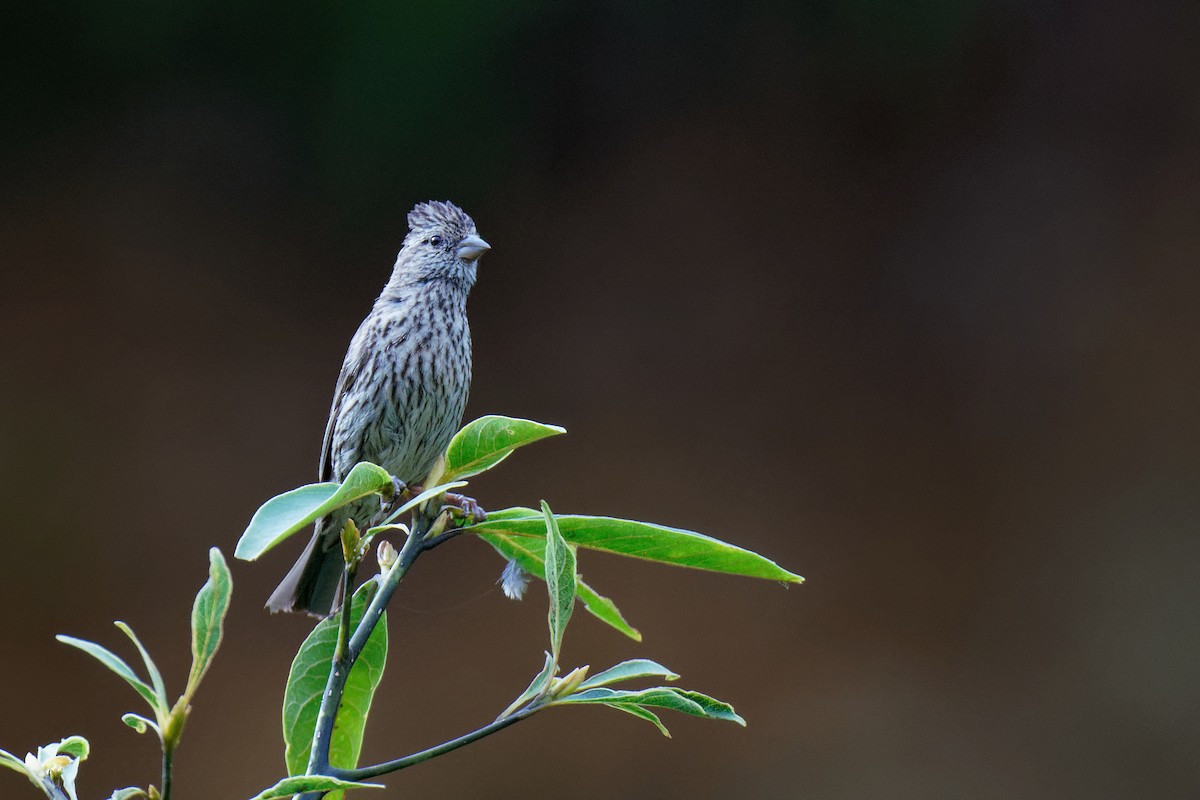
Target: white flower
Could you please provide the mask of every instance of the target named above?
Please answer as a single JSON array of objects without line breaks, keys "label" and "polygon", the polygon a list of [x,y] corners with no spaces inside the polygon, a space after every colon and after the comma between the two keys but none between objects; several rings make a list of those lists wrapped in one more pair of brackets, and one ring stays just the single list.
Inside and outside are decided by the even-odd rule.
[{"label": "white flower", "polygon": [[39,747],[36,753],[26,753],[23,763],[24,770],[32,783],[45,790],[44,782],[49,781],[61,786],[72,800],[78,800],[75,784],[79,763],[87,755],[86,742],[79,758],[69,754],[59,754],[59,748],[71,741],[73,750],[79,751],[79,737],[72,737],[56,743]]}]

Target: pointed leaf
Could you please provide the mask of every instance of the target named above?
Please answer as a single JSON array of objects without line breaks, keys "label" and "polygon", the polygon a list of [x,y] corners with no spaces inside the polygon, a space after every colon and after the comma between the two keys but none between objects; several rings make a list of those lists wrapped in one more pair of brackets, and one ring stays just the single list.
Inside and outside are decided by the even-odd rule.
[{"label": "pointed leaf", "polygon": [[381,467],[367,462],[360,462],[354,466],[341,483],[325,483],[311,484],[274,497],[258,509],[241,537],[235,550],[235,557],[244,560],[254,560],[316,520],[353,501],[392,487],[391,475]]},{"label": "pointed leaf", "polygon": [[[127,663],[105,648],[92,642],[64,635],[59,635],[55,638],[63,643],[77,648],[90,655],[119,676],[135,689],[146,701],[157,714],[160,710],[157,698],[152,688],[139,679]],[[165,714],[170,712],[166,709],[161,709]]]},{"label": "pointed leaf", "polygon": [[584,602],[586,610],[594,616],[606,623],[635,641],[642,642],[642,636],[640,632],[629,624],[611,599],[598,593],[579,576],[577,581],[576,592],[578,598]]},{"label": "pointed leaf", "polygon": [[701,706],[705,717],[735,722],[745,728],[747,722],[739,715],[735,713],[732,706],[716,699],[698,692],[689,690],[675,689],[678,694]]},{"label": "pointed leaf", "polygon": [[580,686],[580,690],[609,685],[617,682],[645,677],[662,677],[668,680],[676,680],[679,676],[656,662],[646,659],[633,659],[621,663],[609,669],[592,676],[583,682]]},{"label": "pointed leaf", "polygon": [[556,665],[551,654],[547,651],[543,669],[537,674],[523,693],[499,715],[498,719],[505,717],[519,709],[540,694],[552,677],[556,669]]},{"label": "pointed leaf", "polygon": [[160,672],[143,645],[130,627],[122,621],[118,621],[113,624],[124,633],[132,641],[139,652],[148,671],[155,693],[164,709],[168,708],[168,702],[164,683]]},{"label": "pointed leaf", "polygon": [[[21,773],[32,779],[36,780],[36,776],[31,773],[25,764],[23,760],[0,748],[0,765]],[[40,782],[35,785],[41,785]]]},{"label": "pointed leaf", "polygon": [[327,776],[303,775],[284,779],[271,788],[267,789],[255,796],[250,800],[280,800],[284,798],[290,798],[294,795],[309,792],[328,792],[356,788],[384,788],[382,784],[365,783],[343,780]]},{"label": "pointed leaf", "polygon": [[445,471],[441,480],[447,481],[470,477],[492,468],[506,458],[516,448],[548,437],[565,433],[565,429],[555,425],[548,425],[527,420],[494,415],[488,415],[469,423],[454,436],[447,450]]},{"label": "pointed leaf", "polygon": [[651,723],[667,738],[671,738],[671,734],[656,714],[640,706],[626,703],[605,703],[608,707],[620,710]]},{"label": "pointed leaf", "polygon": [[745,727],[745,720],[735,713],[731,706],[701,693],[667,687],[657,687],[643,690],[629,691],[598,687],[581,691],[568,697],[557,700],[554,704],[572,704],[576,703],[595,704],[623,703],[666,708],[701,717],[735,722]]},{"label": "pointed leaf", "polygon": [[224,620],[230,606],[232,590],[232,580],[230,572],[223,556],[218,548],[214,547],[209,550],[210,564],[209,577],[196,596],[192,612],[192,664],[185,693],[185,704],[190,701],[204,676],[209,668],[222,640]]},{"label": "pointed leaf", "polygon": [[558,701],[562,703],[596,703],[605,704],[613,702],[622,702],[666,708],[698,716],[705,716],[703,708],[698,704],[681,696],[672,688],[662,687],[640,690],[617,690],[601,687],[581,691]]},{"label": "pointed leaf", "polygon": [[[501,533],[485,534],[479,536],[505,558],[515,562],[524,570],[540,579],[545,580],[544,555],[545,551],[545,540],[527,536],[510,535]],[[577,576],[576,592],[578,599],[584,602],[586,610],[598,618],[636,641],[641,641],[641,634],[626,621],[612,600],[601,595]]]},{"label": "pointed leaf", "polygon": [[560,533],[554,516],[546,501],[541,502],[546,534],[545,576],[550,598],[548,617],[551,639],[551,651],[553,658],[557,664],[563,638],[574,607],[576,582],[575,555]]},{"label": "pointed leaf", "polygon": [[[301,646],[293,662],[287,684],[283,709],[283,731],[286,748],[285,759],[289,773],[301,776],[307,769],[316,722],[338,636],[340,613],[319,622]],[[331,738],[330,763],[336,767],[349,769],[356,767],[361,750],[365,726],[374,694],[383,674],[388,646],[386,613],[375,627],[348,677]],[[355,629],[379,585],[374,579],[363,584],[354,594],[351,611],[351,630]]]},{"label": "pointed leaf", "polygon": [[[753,552],[699,533],[642,522],[605,517],[576,515],[557,515],[556,519],[563,537],[569,542],[580,547],[679,566],[758,578],[798,583],[803,581],[802,577]],[[505,534],[535,538],[545,537],[544,526],[539,512],[525,508],[511,508],[490,514],[486,521],[467,527],[468,531],[480,534]]]},{"label": "pointed leaf", "polygon": [[[430,488],[423,491],[389,514],[379,528],[386,526],[398,517],[423,503],[431,498],[453,489],[459,488],[467,485],[467,481],[450,481]],[[375,527],[367,532],[378,531]]]}]

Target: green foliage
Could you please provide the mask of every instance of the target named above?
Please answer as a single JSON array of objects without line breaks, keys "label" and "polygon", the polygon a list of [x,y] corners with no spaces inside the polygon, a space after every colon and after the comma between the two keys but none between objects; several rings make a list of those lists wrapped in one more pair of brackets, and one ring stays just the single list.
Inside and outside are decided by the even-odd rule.
[{"label": "green foliage", "polygon": [[232,592],[232,578],[223,556],[216,547],[209,550],[210,565],[209,578],[196,595],[191,618],[193,661],[186,689],[173,708],[168,703],[166,689],[161,673],[133,630],[123,622],[114,623],[133,643],[142,658],[152,685],[147,685],[125,661],[101,645],[74,637],[59,635],[58,640],[89,654],[124,680],[142,696],[153,712],[154,721],[131,713],[122,716],[122,721],[140,734],[152,728],[158,735],[166,751],[174,748],[182,731],[190,703],[220,644],[224,619],[230,605]]},{"label": "green foliage", "polygon": [[546,651],[544,667],[534,678],[524,692],[503,712],[499,716],[500,720],[506,717],[532,700],[542,695],[553,676],[557,666],[554,657]]},{"label": "green foliage", "polygon": [[[208,581],[204,584],[195,599],[191,618],[193,659],[183,700],[185,704],[190,701],[211,664],[223,638],[223,623],[231,602],[232,588],[232,578],[224,557],[216,547],[210,549],[210,572]],[[147,667],[152,669],[152,677],[157,675],[147,655]],[[156,686],[161,684],[161,678],[157,678]]]},{"label": "green foliage", "polygon": [[254,796],[251,800],[281,800],[305,792],[328,792],[356,788],[385,788],[378,784],[349,781],[327,776],[318,776],[304,775],[283,779],[273,786]]},{"label": "green foliage", "polygon": [[494,467],[506,458],[517,448],[550,436],[565,434],[565,428],[521,419],[488,414],[463,427],[452,440],[447,450],[445,470],[441,480],[446,481],[462,479],[479,474]]},{"label": "green foliage", "polygon": [[[528,573],[540,579],[545,580],[545,540],[532,537],[502,533],[485,533],[478,535],[505,558],[514,561]],[[577,574],[576,597],[584,603],[587,611],[635,641],[641,641],[641,634],[627,622],[613,601],[597,592]],[[503,511],[496,514],[503,515],[508,511]]]},{"label": "green foliage", "polygon": [[[224,619],[231,603],[232,578],[223,555],[215,546],[209,550],[210,567],[208,579],[198,592],[193,607],[191,623],[193,662],[185,691],[172,707],[168,703],[166,687],[159,669],[133,630],[122,621],[113,623],[131,640],[141,657],[150,680],[149,685],[122,659],[101,645],[74,637],[59,635],[57,639],[90,655],[124,680],[144,699],[153,713],[153,720],[130,712],[122,716],[122,722],[138,733],[154,730],[160,740],[164,756],[165,772],[169,774],[171,755],[178,743],[190,709],[190,704],[221,643]],[[87,742],[78,737],[71,737],[58,745],[58,753],[76,754],[76,763],[87,756]],[[147,794],[140,789],[129,788],[116,791],[109,800],[121,800]]]},{"label": "green foliage", "polygon": [[372,528],[366,533],[369,538],[392,526],[387,524],[394,520],[403,514],[417,508],[427,501],[448,491],[468,485],[466,481],[451,481],[426,489],[389,514],[383,524]]},{"label": "green foliage", "polygon": [[133,729],[140,734],[152,729],[161,737],[162,733],[157,723],[139,715],[132,713],[126,713],[121,717],[122,722]]},{"label": "green foliage", "polygon": [[[437,497],[504,461],[517,447],[565,432],[561,427],[491,415],[470,423],[457,434],[429,482],[437,483],[393,510],[384,522],[361,533],[352,522],[341,533],[347,575],[353,577],[377,535],[399,529],[409,536],[400,553],[385,541],[379,553],[383,574],[365,583],[350,598],[348,621],[337,614],[318,623],[295,655],[286,687],[282,719],[287,777],[252,800],[341,798],[347,789],[380,787],[360,780],[399,770],[470,743],[545,708],[578,705],[604,705],[651,724],[665,736],[671,735],[657,714],[663,710],[746,725],[729,704],[699,692],[665,686],[619,690],[612,685],[634,680],[675,681],[680,676],[654,660],[641,658],[624,661],[589,677],[589,666],[580,666],[558,677],[564,637],[578,599],[595,616],[635,640],[642,639],[613,603],[582,580],[577,569],[578,548],[705,570],[787,582],[800,582],[804,579],[754,552],[695,532],[630,520],[578,515],[556,516],[544,500],[537,511],[519,506],[492,513],[485,522],[455,529],[456,518],[437,506]],[[410,756],[358,769],[369,710],[384,671],[388,647],[386,604],[416,557],[462,533],[473,533],[529,573],[547,584],[549,645],[542,668],[516,700],[488,726]],[[121,721],[140,734],[153,729],[161,741],[164,758],[164,800],[169,792],[171,756],[191,709],[190,703],[222,642],[224,621],[232,599],[232,578],[222,553],[211,548],[208,579],[196,595],[191,614],[192,663],[184,693],[170,706],[163,676],[133,630],[123,622],[115,623],[140,653],[146,678],[113,652],[96,643],[67,636],[58,639],[94,657],[132,687],[153,711],[151,718],[128,712]],[[341,483],[314,484],[279,495],[260,506],[238,543],[236,556],[252,561],[297,531],[346,504],[374,494],[390,499],[394,484],[386,469],[360,462]],[[75,776],[89,749],[86,739],[70,737],[20,759],[0,749],[0,766],[23,773],[53,800],[75,800]],[[148,792],[132,787],[114,791],[108,800],[161,799],[153,785]],[[412,526],[390,524],[396,516],[412,511]]]},{"label": "green foliage", "polygon": [[154,712],[159,719],[170,712],[164,701],[160,701],[151,687],[141,680],[125,661],[107,649],[92,642],[64,635],[57,635],[58,641],[77,648],[90,655],[124,680],[138,692]]},{"label": "green foliage", "polygon": [[234,554],[239,559],[253,561],[295,533],[329,513],[355,500],[374,494],[389,491],[393,485],[390,474],[381,467],[366,462],[355,465],[342,483],[320,483],[307,485],[272,498],[258,509],[240,538]]},{"label": "green foliage", "polygon": [[558,663],[563,637],[574,607],[576,582],[575,555],[560,533],[555,518],[546,502],[542,501],[541,505],[545,528],[546,545],[545,550],[545,579],[550,596],[548,619],[551,637],[551,653],[554,663]]},{"label": "green foliage", "polygon": [[554,705],[582,704],[619,705],[623,706],[654,707],[673,710],[704,718],[732,721],[745,727],[745,720],[735,713],[730,705],[697,692],[681,690],[671,687],[660,687],[631,691],[597,687],[554,700]]},{"label": "green foliage", "polygon": [[[598,516],[557,515],[559,527],[566,541],[579,547],[673,565],[743,576],[798,583],[803,581],[802,577],[757,554],[718,539],[690,531],[642,522]],[[503,534],[537,539],[545,537],[544,519],[538,511],[526,508],[511,508],[489,514],[487,521],[470,526],[469,531],[488,536]],[[531,549],[539,546],[530,542]]]},{"label": "green foliage", "polygon": [[[285,745],[285,759],[289,774],[294,776],[306,773],[320,708],[338,638],[340,619],[340,613],[321,621],[302,644],[293,662],[286,687],[283,710],[283,730]],[[367,718],[375,691],[383,675],[388,647],[386,613],[376,626],[351,671],[338,710],[331,738],[330,763],[334,767],[349,768],[356,766],[361,749]],[[351,629],[358,625],[367,606],[380,587],[376,580],[362,584],[353,597],[350,619]]]},{"label": "green foliage", "polygon": [[142,659],[150,679],[159,708],[166,709],[168,704],[167,695],[164,682],[159,670],[145,648],[132,629],[124,622],[118,621],[113,624],[124,633],[134,644]]},{"label": "green foliage", "polygon": [[587,679],[579,686],[580,690],[584,690],[604,686],[623,681],[646,677],[660,677],[670,681],[676,680],[680,676],[658,663],[648,659],[633,659],[621,663]]}]

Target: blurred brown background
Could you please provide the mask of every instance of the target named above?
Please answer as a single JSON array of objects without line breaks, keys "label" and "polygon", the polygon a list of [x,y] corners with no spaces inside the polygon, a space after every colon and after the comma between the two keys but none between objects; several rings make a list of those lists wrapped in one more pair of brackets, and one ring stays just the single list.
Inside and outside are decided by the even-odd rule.
[{"label": "blurred brown background", "polygon": [[[379,797],[752,798],[1195,798],[1200,790],[1200,420],[1200,270],[1200,27],[1195,3],[886,2],[613,4],[385,2],[303,11],[292,3],[118,2],[14,8],[6,26],[0,131],[0,343],[0,518],[7,547],[0,565],[0,746],[18,753],[75,732],[94,741],[81,781],[86,798],[157,779],[157,748],[118,722],[137,698],[97,665],[52,640],[57,631],[99,640],[132,656],[111,620],[133,624],[179,691],[189,663],[187,617],[211,544],[230,552],[252,511],[270,495],[312,480],[332,387],[347,341],[387,276],[414,201],[447,198],[464,205],[492,245],[471,303],[477,371],[468,416],[499,412],[565,424],[571,435],[525,450],[473,487],[487,508],[549,500],[556,510],[623,515],[694,528],[760,551],[810,579],[794,588],[583,554],[582,570],[646,635],[638,646],[582,614],[569,631],[565,659],[600,667],[629,656],[655,657],[684,674],[686,684],[733,701],[749,729],[673,717],[673,742],[628,717],[596,709],[549,713],[467,749],[392,777]],[[544,597],[509,604],[493,585],[502,563],[481,543],[462,541],[423,560],[396,600],[391,661],[369,727],[365,759],[393,758],[491,720],[542,663]],[[268,617],[260,606],[293,559],[300,541],[252,565],[238,562],[226,644],[199,696],[177,763],[177,800],[247,797],[281,776],[278,714],[284,677],[307,620]],[[2,797],[33,796],[17,775],[0,776]]]}]

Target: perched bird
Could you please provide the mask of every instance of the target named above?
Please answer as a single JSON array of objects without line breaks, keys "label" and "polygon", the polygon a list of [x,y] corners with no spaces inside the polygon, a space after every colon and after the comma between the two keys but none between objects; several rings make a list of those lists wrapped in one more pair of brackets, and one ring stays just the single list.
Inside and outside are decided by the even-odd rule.
[{"label": "perched bird", "polygon": [[[407,485],[423,481],[447,447],[462,418],[468,395],[471,373],[471,351],[466,304],[480,258],[489,248],[466,213],[449,202],[419,203],[407,216],[410,231],[404,239],[389,281],[353,337],[340,372],[325,433],[319,472],[320,481],[341,481],[358,461],[378,463]],[[318,521],[310,543],[266,604],[271,611],[302,611],[327,616],[339,603],[343,560],[339,533],[349,517],[364,531],[380,513],[379,499],[370,496]]]}]

